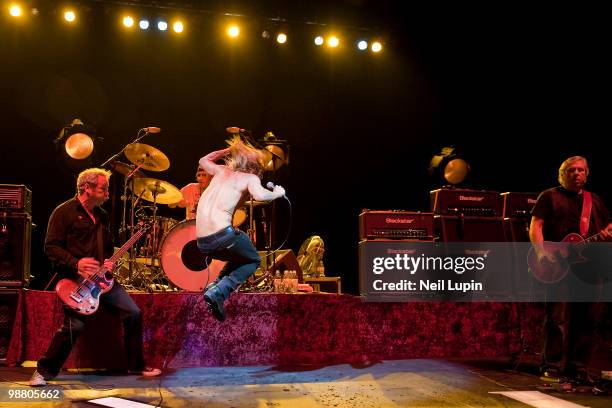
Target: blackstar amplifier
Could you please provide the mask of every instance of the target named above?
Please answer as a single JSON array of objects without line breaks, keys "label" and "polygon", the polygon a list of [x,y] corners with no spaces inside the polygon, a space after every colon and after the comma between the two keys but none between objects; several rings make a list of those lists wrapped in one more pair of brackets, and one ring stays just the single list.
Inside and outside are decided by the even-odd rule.
[{"label": "blackstar amplifier", "polygon": [[503,198],[503,218],[524,217],[531,217],[531,212],[537,200],[539,193],[506,192],[501,194]]},{"label": "blackstar amplifier", "polygon": [[502,198],[498,192],[481,190],[455,189],[438,189],[430,192],[430,197],[431,209],[435,214],[452,215],[456,215],[461,214],[465,215],[502,217],[503,202]]},{"label": "blackstar amplifier", "polygon": [[377,211],[364,209],[359,216],[359,221],[360,239],[393,239],[416,240],[432,240],[434,232],[433,221],[433,213],[425,212],[394,211],[390,210],[384,211]]},{"label": "blackstar amplifier", "polygon": [[31,204],[32,206],[31,198],[32,194],[30,190],[24,185],[0,184],[0,211],[19,212],[23,212],[31,214]]}]

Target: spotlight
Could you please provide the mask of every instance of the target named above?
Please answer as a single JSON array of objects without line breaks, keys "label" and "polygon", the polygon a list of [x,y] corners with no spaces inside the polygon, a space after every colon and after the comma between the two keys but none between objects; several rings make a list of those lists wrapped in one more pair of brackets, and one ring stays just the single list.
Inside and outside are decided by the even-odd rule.
[{"label": "spotlight", "polygon": [[182,22],[180,21],[176,21],[173,25],[173,31],[177,33],[179,33],[183,32],[184,27]]},{"label": "spotlight", "polygon": [[85,126],[80,119],[74,119],[71,123],[63,128],[62,129],[59,136],[55,141],[56,145],[60,150],[63,145],[63,151],[71,158],[75,160],[84,160],[92,155],[94,148],[93,136],[94,132],[93,128]]},{"label": "spotlight", "polygon": [[240,28],[238,26],[234,25],[233,25],[228,28],[227,32],[229,36],[234,38],[239,36],[240,32]]},{"label": "spotlight", "polygon": [[139,25],[140,29],[145,30],[147,30],[149,27],[149,21],[145,19],[143,19],[139,21]]},{"label": "spotlight", "polygon": [[321,36],[317,36],[314,40],[315,45],[320,46],[324,43],[324,38]]},{"label": "spotlight", "polygon": [[383,50],[381,49],[383,48],[381,43],[377,41],[376,41],[372,43],[371,48],[372,52],[377,53]]},{"label": "spotlight", "polygon": [[66,22],[71,23],[75,21],[76,19],[76,15],[74,11],[72,10],[66,10],[64,13],[64,19]]},{"label": "spotlight", "polygon": [[470,170],[470,166],[456,150],[454,147],[444,147],[439,154],[432,157],[429,168],[430,174],[449,184],[454,185],[458,184],[465,180]]},{"label": "spotlight", "polygon": [[364,40],[358,41],[357,48],[362,51],[367,50],[368,46],[368,42]]},{"label": "spotlight", "polygon": [[18,5],[11,5],[9,8],[9,14],[13,17],[20,17],[22,13],[21,7]]},{"label": "spotlight", "polygon": [[338,46],[340,41],[339,40],[336,36],[330,36],[327,41],[327,45],[332,48],[334,48]]},{"label": "spotlight", "polygon": [[128,28],[130,28],[134,25],[134,21],[132,17],[130,16],[125,16],[122,21],[124,26]]},{"label": "spotlight", "polygon": [[158,20],[157,26],[158,30],[162,31],[166,31],[168,27],[168,25],[166,21],[160,20],[159,22]]},{"label": "spotlight", "polygon": [[286,43],[287,39],[287,35],[283,33],[279,33],[276,39],[279,44],[283,44]]}]

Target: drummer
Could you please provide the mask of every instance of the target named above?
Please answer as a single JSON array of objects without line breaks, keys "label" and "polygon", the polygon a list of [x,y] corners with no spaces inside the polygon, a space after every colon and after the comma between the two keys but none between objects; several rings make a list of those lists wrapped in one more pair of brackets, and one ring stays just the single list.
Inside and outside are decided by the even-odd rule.
[{"label": "drummer", "polygon": [[206,171],[199,166],[196,173],[196,183],[189,183],[180,190],[183,196],[183,199],[177,203],[169,206],[172,208],[177,205],[182,208],[185,208],[186,212],[186,219],[188,220],[196,218],[197,206],[202,192],[207,188],[210,183],[212,176],[205,172]]}]

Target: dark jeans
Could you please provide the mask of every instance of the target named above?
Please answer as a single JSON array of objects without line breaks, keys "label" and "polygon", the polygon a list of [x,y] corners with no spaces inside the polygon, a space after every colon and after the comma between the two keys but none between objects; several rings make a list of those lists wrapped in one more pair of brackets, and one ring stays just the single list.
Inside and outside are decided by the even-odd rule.
[{"label": "dark jeans", "polygon": [[245,233],[230,226],[210,235],[198,238],[197,243],[198,247],[202,253],[212,258],[227,262],[217,279],[216,283],[222,291],[226,300],[232,291],[247,280],[257,269],[261,261],[259,254],[248,237]]},{"label": "dark jeans", "polygon": [[[115,281],[113,288],[108,292],[100,296],[100,308],[104,307],[120,317],[123,325],[124,345],[128,361],[128,370],[140,371],[144,369],[144,363],[142,343],[143,332],[142,327],[142,312],[122,286]],[[38,362],[38,370],[43,376],[50,377],[58,375],[63,365],[71,352],[72,348],[91,316],[81,315],[68,308],[64,307],[64,321],[62,326],[55,334],[45,354]]]}]

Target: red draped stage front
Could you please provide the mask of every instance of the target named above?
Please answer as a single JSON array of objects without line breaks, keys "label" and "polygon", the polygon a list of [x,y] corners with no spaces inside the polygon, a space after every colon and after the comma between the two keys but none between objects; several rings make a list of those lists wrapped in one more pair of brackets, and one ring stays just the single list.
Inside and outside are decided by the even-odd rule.
[{"label": "red draped stage front", "polygon": [[[521,348],[521,339],[532,346],[539,344],[543,309],[537,304],[487,303],[368,303],[355,296],[324,294],[235,294],[227,305],[227,320],[220,324],[208,313],[200,293],[166,293],[144,294],[131,294],[144,313],[144,350],[148,365],[174,367],[262,365],[363,363],[370,361],[393,359],[459,357],[507,357]],[[21,294],[7,360],[10,366],[25,360],[37,360],[46,349],[54,332],[61,324],[63,314],[61,303],[53,292],[24,290]],[[119,321],[105,310],[100,310],[91,320],[65,367],[118,368],[125,367]]]}]

